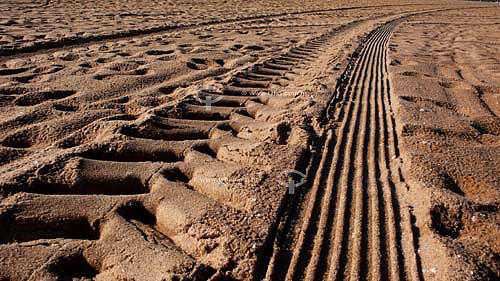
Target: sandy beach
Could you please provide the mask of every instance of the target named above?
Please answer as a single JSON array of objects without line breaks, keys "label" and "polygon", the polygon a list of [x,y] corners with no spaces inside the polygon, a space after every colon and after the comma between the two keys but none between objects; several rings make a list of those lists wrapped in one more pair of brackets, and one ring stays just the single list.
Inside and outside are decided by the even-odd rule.
[{"label": "sandy beach", "polygon": [[145,280],[265,280],[269,281],[376,280],[438,281],[443,280],[500,280],[500,4],[475,1],[291,1],[190,0],[150,1],[13,0],[0,3],[0,281],[43,280]]}]

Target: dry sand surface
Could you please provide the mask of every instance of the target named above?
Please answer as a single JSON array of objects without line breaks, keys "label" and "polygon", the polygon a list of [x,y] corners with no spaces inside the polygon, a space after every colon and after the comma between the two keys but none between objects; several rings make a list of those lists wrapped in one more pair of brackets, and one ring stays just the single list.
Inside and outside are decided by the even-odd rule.
[{"label": "dry sand surface", "polygon": [[[78,1],[24,1],[0,2],[0,281],[37,280],[378,280],[500,280],[500,4],[452,1],[218,1]],[[298,183],[292,193],[287,183]]]}]

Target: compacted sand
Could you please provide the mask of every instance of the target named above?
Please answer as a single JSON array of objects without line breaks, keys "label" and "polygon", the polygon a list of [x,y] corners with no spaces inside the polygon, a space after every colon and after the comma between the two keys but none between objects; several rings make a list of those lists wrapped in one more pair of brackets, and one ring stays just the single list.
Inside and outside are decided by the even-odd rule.
[{"label": "compacted sand", "polygon": [[[0,281],[35,280],[496,280],[500,277],[500,4],[452,1],[105,1],[25,1],[0,2]],[[299,183],[292,191],[286,184]]]}]

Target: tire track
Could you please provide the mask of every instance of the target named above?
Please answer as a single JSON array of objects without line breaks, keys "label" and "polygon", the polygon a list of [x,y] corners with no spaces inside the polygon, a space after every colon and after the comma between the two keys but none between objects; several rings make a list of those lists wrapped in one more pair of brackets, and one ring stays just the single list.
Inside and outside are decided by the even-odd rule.
[{"label": "tire track", "polygon": [[270,280],[418,280],[418,270],[415,250],[405,240],[412,241],[413,237],[403,237],[403,227],[409,223],[407,214],[402,214],[396,192],[397,187],[404,186],[404,182],[397,168],[390,162],[399,156],[398,144],[390,100],[390,87],[387,73],[386,50],[391,33],[400,20],[389,22],[373,31],[367,38],[346,80],[347,84],[341,91],[336,99],[341,101],[343,105],[337,114],[340,121],[338,130],[328,130],[325,137],[324,148],[314,178],[298,235],[291,258],[283,259],[270,265],[266,277]]},{"label": "tire track", "polygon": [[[137,261],[153,256],[155,261],[168,263],[157,272],[149,272],[150,276],[162,276],[174,280],[181,275],[176,275],[177,263],[182,263],[182,270],[190,273],[184,276],[190,280],[207,280],[211,278],[228,278],[233,274],[246,274],[238,272],[240,264],[251,263],[251,257],[238,255],[229,258],[226,240],[235,241],[244,249],[257,248],[258,244],[243,236],[239,222],[255,215],[245,204],[250,197],[257,196],[251,188],[235,192],[235,188],[221,183],[218,178],[229,178],[241,169],[261,169],[254,156],[237,152],[267,142],[268,148],[285,144],[287,127],[258,116],[259,112],[273,109],[273,97],[259,94],[271,90],[274,83],[284,79],[288,73],[304,68],[327,46],[338,32],[358,25],[358,21],[329,31],[291,49],[255,64],[236,73],[219,88],[201,88],[174,103],[162,104],[136,116],[112,116],[98,121],[101,131],[110,126],[113,133],[97,143],[85,144],[85,140],[74,140],[72,135],[63,138],[55,145],[60,148],[71,149],[76,152],[57,158],[55,167],[44,166],[28,183],[22,181],[13,185],[0,186],[0,191],[11,194],[26,192],[13,199],[13,205],[0,206],[0,220],[7,222],[7,230],[0,233],[0,250],[9,255],[21,248],[16,242],[34,243],[42,239],[73,239],[77,248],[70,259],[59,252],[47,251],[47,256],[59,256],[37,269],[38,274],[63,275],[57,269],[67,264],[75,267],[86,266],[90,270],[73,273],[79,277],[92,277],[109,274],[134,274],[139,271],[140,263],[119,262],[111,269],[101,267],[100,262],[88,261],[78,248],[90,243],[105,256],[113,256],[114,247],[124,248],[107,229],[123,229],[124,237],[134,240],[143,250],[137,253],[120,253],[118,256],[137,255]],[[39,98],[40,102],[72,94],[71,92],[42,93]],[[71,180],[52,176],[69,173],[75,176]],[[41,221],[39,214],[43,212],[51,218]],[[80,206],[96,205],[98,210],[94,212],[92,208],[81,208]],[[206,217],[223,214],[207,223]],[[203,100],[213,101],[208,109]],[[253,219],[262,226],[260,215]],[[196,230],[211,235],[196,235]],[[155,250],[150,250],[149,245],[157,245]],[[59,204],[46,204],[55,200]],[[74,149],[83,143],[83,148]],[[232,214],[232,219],[224,214]]]}]

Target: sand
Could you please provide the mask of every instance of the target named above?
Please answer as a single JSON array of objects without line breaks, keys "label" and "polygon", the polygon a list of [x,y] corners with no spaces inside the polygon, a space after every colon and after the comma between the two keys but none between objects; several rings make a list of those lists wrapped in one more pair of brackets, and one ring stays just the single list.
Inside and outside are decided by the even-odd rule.
[{"label": "sand", "polygon": [[[500,274],[499,256],[500,252],[499,241],[500,165],[500,125],[499,112],[500,98],[498,57],[500,37],[497,31],[500,18],[496,9],[471,9],[438,13],[431,16],[415,17],[399,27],[390,47],[392,81],[398,108],[402,146],[406,156],[405,167],[412,179],[409,200],[414,202],[414,213],[423,218],[419,224],[420,232],[423,237],[421,253],[425,276],[459,280],[496,280]],[[446,255],[451,257],[450,268],[434,265],[431,261],[439,255],[434,248],[425,247],[425,242],[432,237],[446,245]],[[422,195],[422,201],[416,200],[417,194]],[[437,272],[430,272],[430,268],[435,268]]]},{"label": "sand", "polygon": [[[500,5],[468,2],[354,1],[132,1],[15,1],[0,5],[0,280],[472,280],[497,280],[500,276],[499,88]],[[301,182],[291,194],[286,182]]]}]

